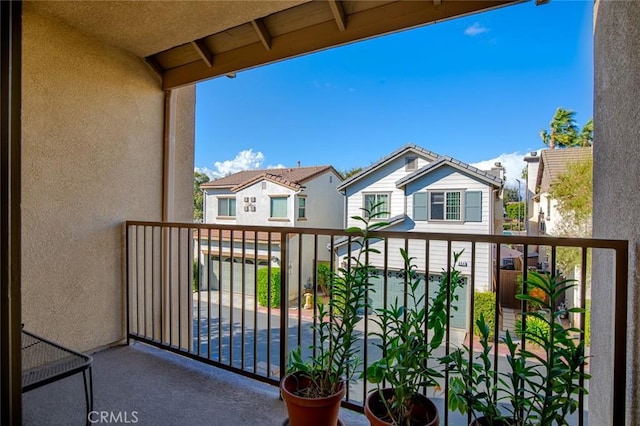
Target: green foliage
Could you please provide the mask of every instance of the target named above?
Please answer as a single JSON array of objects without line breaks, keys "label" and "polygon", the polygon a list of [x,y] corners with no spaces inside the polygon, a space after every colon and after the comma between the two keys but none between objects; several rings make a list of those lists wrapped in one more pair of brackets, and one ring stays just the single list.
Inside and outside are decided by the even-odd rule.
[{"label": "green foliage", "polygon": [[591,329],[590,325],[591,307],[591,301],[592,300],[588,299],[585,302],[585,333],[584,337],[586,346],[590,346],[590,333]]},{"label": "green foliage", "polygon": [[[474,324],[477,324],[478,321],[482,315],[485,322],[489,328],[490,332],[490,338],[493,338],[493,331],[495,328],[495,293],[490,291],[486,292],[476,292],[474,296]],[[481,331],[476,325],[474,330],[474,335],[479,336],[481,335]]]},{"label": "green foliage", "polygon": [[[413,260],[405,250],[400,249],[405,264],[403,271],[406,281],[408,305],[414,308],[405,307],[396,299],[389,308],[381,308],[376,310],[377,317],[372,318],[380,329],[370,335],[380,341],[374,344],[381,349],[383,356],[368,367],[366,373],[368,381],[377,385],[377,391],[386,407],[387,414],[384,420],[399,425],[410,424],[410,416],[416,396],[420,392],[422,387],[438,387],[437,379],[442,377],[442,372],[434,367],[434,351],[442,344],[445,334],[448,320],[446,308],[447,302],[447,295],[451,295],[451,302],[458,301],[456,290],[465,283],[456,267],[461,252],[454,254],[454,263],[451,271],[443,271],[436,294],[425,303],[425,296],[421,286],[423,278],[417,273]],[[382,385],[393,388],[393,398],[385,399],[382,390]]]},{"label": "green foliage", "polygon": [[329,293],[329,285],[331,277],[331,270],[328,262],[319,262],[317,266],[317,281],[319,289],[326,295],[330,294]]},{"label": "green foliage", "polygon": [[203,218],[203,194],[199,186],[204,183],[209,182],[209,178],[206,174],[195,171],[194,174],[194,193],[193,200],[194,198],[193,213],[194,221],[198,222],[202,222]]},{"label": "green foliage", "polygon": [[572,163],[567,166],[567,171],[554,180],[551,186],[550,194],[558,203],[557,208],[563,217],[569,217],[577,225],[591,218],[593,207],[593,158],[590,157],[584,160]]},{"label": "green foliage", "polygon": [[272,268],[262,268],[257,270],[257,298],[259,306],[268,306],[268,287],[269,269],[270,269],[271,285],[270,283],[271,301],[270,306],[273,308],[280,308],[280,294],[281,290],[280,286],[281,272],[279,267],[270,267]]},{"label": "green foliage", "polygon": [[503,191],[503,201],[506,207],[507,203],[515,202],[519,202],[520,200],[520,195],[518,192],[518,188],[516,187],[505,187]]},{"label": "green foliage", "polygon": [[581,309],[577,308],[552,310],[563,295],[575,285],[572,281],[531,271],[527,280],[527,288],[539,290],[544,297],[518,294],[519,299],[540,304],[546,310],[525,313],[527,327],[523,331],[521,323],[517,326],[526,340],[536,342],[538,350],[523,349],[513,340],[509,331],[500,339],[507,349],[507,367],[498,372],[498,382],[494,380],[496,372],[490,360],[491,340],[488,326],[482,316],[476,323],[479,329],[482,349],[473,362],[469,363],[469,347],[463,346],[440,360],[451,370],[449,401],[452,408],[464,413],[470,411],[474,417],[483,415],[491,419],[490,425],[506,417],[514,419],[512,424],[550,426],[560,425],[568,426],[567,417],[579,407],[576,397],[580,392],[588,393],[586,389],[579,386],[581,377],[588,381],[590,375],[579,371],[587,362],[584,343],[575,337],[581,331],[574,328],[563,328],[559,318],[567,313],[582,313]]},{"label": "green foliage", "polygon": [[353,167],[355,168],[348,169],[342,172],[344,179],[348,179],[348,178],[357,174],[361,172],[364,168],[362,167]]},{"label": "green foliage", "polygon": [[586,123],[580,132],[575,120],[575,112],[558,107],[549,125],[549,130],[541,130],[540,136],[544,144],[549,146],[550,149],[571,147],[576,146],[591,146],[593,130],[593,120],[591,119]]},{"label": "green foliage", "polygon": [[193,280],[193,292],[198,292],[199,290],[199,262],[196,258],[193,263],[193,268],[192,272]]},{"label": "green foliage", "polygon": [[526,325],[526,331],[527,332],[523,333],[522,322],[521,318],[516,319],[515,326],[516,330],[515,331],[517,337],[520,338],[525,334],[527,342],[534,343],[540,345],[541,341],[541,336],[549,336],[549,324],[541,319],[535,317],[527,318]]},{"label": "green foliage", "polygon": [[512,202],[506,205],[507,217],[510,219],[519,220],[517,219],[523,220],[525,213],[525,202]]},{"label": "green foliage", "polygon": [[375,272],[375,268],[368,263],[369,255],[380,252],[369,246],[373,238],[369,235],[370,231],[386,226],[386,222],[369,222],[378,215],[367,210],[364,218],[356,216],[352,218],[363,223],[363,228],[353,227],[346,230],[349,234],[354,234],[353,242],[357,247],[357,254],[349,257],[350,268],[340,268],[337,273],[331,272],[328,280],[330,293],[329,306],[319,303],[312,328],[318,336],[319,343],[316,347],[316,355],[304,360],[299,347],[289,354],[288,372],[298,372],[309,379],[312,385],[304,389],[299,389],[297,393],[301,396],[312,398],[334,395],[345,382],[351,382],[362,362],[358,356],[357,343],[362,333],[355,328],[361,319],[361,313],[367,310],[369,306],[366,295],[370,285],[369,280]]},{"label": "green foliage", "polygon": [[449,392],[448,396],[449,406],[451,410],[463,413],[471,413],[473,418],[477,420],[478,414],[485,417],[486,424],[493,425],[506,419],[499,412],[497,394],[499,382],[496,381],[492,366],[492,348],[491,344],[493,331],[485,320],[485,314],[481,314],[474,323],[480,337],[481,351],[477,354],[474,362],[469,362],[469,356],[470,348],[464,345],[440,360],[452,374],[449,383]]}]

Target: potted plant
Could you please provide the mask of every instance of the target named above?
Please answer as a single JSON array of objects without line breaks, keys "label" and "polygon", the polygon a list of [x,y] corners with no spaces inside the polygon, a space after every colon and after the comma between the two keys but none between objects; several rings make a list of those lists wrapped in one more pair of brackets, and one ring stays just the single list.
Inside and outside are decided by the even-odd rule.
[{"label": "potted plant", "polygon": [[371,238],[369,232],[386,225],[386,222],[372,222],[376,213],[354,218],[364,223],[363,228],[355,227],[347,229],[347,232],[356,236],[351,243],[357,245],[357,254],[349,257],[348,266],[327,274],[327,282],[331,296],[327,306],[319,302],[313,328],[320,339],[314,356],[304,359],[299,347],[290,354],[288,365],[288,373],[281,381],[281,394],[286,403],[290,426],[317,426],[326,425],[335,426],[338,422],[338,412],[347,387],[361,364],[361,360],[357,355],[357,344],[361,333],[355,327],[361,319],[361,314],[368,306],[366,295],[369,285],[369,278],[373,275],[374,269],[368,262],[368,254],[379,252],[369,246]]},{"label": "potted plant", "polygon": [[452,302],[458,299],[455,291],[464,283],[455,267],[462,252],[454,254],[454,265],[450,272],[443,271],[439,287],[426,304],[422,277],[416,271],[416,267],[406,251],[401,249],[401,254],[403,258],[407,306],[401,305],[397,299],[387,308],[377,309],[373,319],[380,329],[370,334],[381,342],[376,345],[382,350],[382,357],[366,369],[367,380],[378,387],[368,395],[365,404],[365,413],[372,425],[437,425],[439,421],[437,407],[420,391],[426,387],[437,387],[442,374],[436,367],[434,352],[442,343],[446,333],[447,315],[446,307],[448,296]]},{"label": "potted plant", "polygon": [[[586,394],[587,390],[580,386],[580,381],[589,379],[590,375],[582,371],[587,362],[584,339],[579,338],[581,330],[572,327],[566,328],[561,324],[560,318],[567,313],[584,313],[584,309],[561,306],[557,303],[567,290],[575,286],[575,280],[564,280],[557,276],[532,272],[525,283],[538,291],[516,295],[518,299],[538,304],[542,309],[524,313],[524,325],[520,331],[525,340],[534,343],[539,350],[521,349],[508,332],[500,339],[508,350],[506,371],[498,371],[498,383],[489,355],[492,348],[489,339],[489,330],[482,317],[479,321],[481,352],[475,357],[476,362],[469,363],[469,348],[458,349],[442,360],[454,374],[450,379],[449,403],[452,409],[471,414],[474,420],[472,425],[512,425],[517,426],[540,425],[568,425],[567,417],[579,407],[575,397],[581,391]],[[526,327],[527,319],[533,319],[544,326]]]}]

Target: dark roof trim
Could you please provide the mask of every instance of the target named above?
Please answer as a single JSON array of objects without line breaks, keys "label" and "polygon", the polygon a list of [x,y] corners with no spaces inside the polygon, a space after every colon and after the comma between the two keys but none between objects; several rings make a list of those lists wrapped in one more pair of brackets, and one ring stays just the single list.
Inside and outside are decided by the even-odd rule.
[{"label": "dark roof trim", "polygon": [[[386,221],[388,224],[384,226],[375,230],[383,230],[403,222],[408,217],[404,214],[400,214],[391,218]],[[349,237],[345,236],[338,239],[334,241],[334,248],[341,246],[345,244],[349,241]],[[327,246],[328,250],[332,249],[329,243]]]},{"label": "dark roof trim", "polygon": [[355,182],[377,170],[406,153],[411,151],[425,156],[433,161],[440,157],[440,155],[431,151],[414,144],[407,144],[396,150],[390,154],[384,157],[369,167],[365,169],[346,180],[340,185],[337,188],[338,191],[342,191]]},{"label": "dark roof trim", "polygon": [[477,168],[461,161],[448,156],[441,156],[439,159],[432,163],[422,167],[414,172],[397,181],[396,186],[400,188],[421,177],[443,166],[450,166],[464,173],[469,174],[487,183],[496,187],[502,187],[504,183],[503,180],[491,173]]}]

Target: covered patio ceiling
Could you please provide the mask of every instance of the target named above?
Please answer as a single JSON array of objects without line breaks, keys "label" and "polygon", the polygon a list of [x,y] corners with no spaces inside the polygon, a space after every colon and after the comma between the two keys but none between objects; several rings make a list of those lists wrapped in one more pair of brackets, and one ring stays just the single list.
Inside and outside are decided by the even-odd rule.
[{"label": "covered patio ceiling", "polygon": [[256,1],[238,0],[234,1],[38,1],[28,3],[39,12],[55,16],[77,29],[122,48],[144,59],[161,81],[165,90],[171,89],[292,57],[389,33],[525,1],[521,0],[411,0],[407,1],[319,0]]}]

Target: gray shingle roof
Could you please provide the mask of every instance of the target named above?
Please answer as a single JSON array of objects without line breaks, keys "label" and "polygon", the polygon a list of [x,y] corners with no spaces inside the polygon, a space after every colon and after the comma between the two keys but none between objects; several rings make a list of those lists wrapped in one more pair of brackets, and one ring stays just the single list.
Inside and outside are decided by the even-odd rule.
[{"label": "gray shingle roof", "polygon": [[378,169],[384,165],[408,151],[413,151],[424,155],[431,158],[434,160],[440,157],[440,155],[429,150],[423,148],[415,144],[410,143],[403,146],[377,161],[377,162],[358,173],[343,181],[337,188],[340,191],[347,187],[356,181],[365,176]]},{"label": "gray shingle roof", "polygon": [[[386,226],[376,229],[377,230],[383,230],[403,222],[407,217],[405,214],[401,214],[390,218],[386,220],[387,224]],[[338,247],[346,243],[350,238],[345,236],[346,237],[341,237],[335,240],[334,241],[334,247]],[[326,248],[331,249],[331,245],[329,243]]]},{"label": "gray shingle roof", "polygon": [[504,183],[502,179],[490,172],[482,170],[449,156],[440,156],[437,160],[421,168],[397,181],[395,186],[401,187],[418,178],[444,165],[448,165],[462,171],[473,175],[497,187],[501,187]]}]

